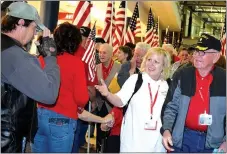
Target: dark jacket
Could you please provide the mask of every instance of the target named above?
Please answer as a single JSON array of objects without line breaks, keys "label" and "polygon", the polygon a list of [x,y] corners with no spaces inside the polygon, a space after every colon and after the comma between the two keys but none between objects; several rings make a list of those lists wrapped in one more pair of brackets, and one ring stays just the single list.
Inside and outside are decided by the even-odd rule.
[{"label": "dark jacket", "polygon": [[[185,121],[187,114],[188,108],[190,103],[191,97],[195,95],[196,86],[196,82],[195,67],[191,66],[180,70],[175,73],[172,80],[171,85],[168,91],[166,99],[164,103],[166,106],[164,110],[163,125],[161,129],[161,134],[165,130],[169,130],[172,134],[173,143],[175,147],[181,148],[182,144],[184,129],[185,125]],[[217,148],[225,141],[224,126],[224,119],[226,115],[226,70],[216,67],[211,71],[212,77],[213,75],[213,80],[210,86],[210,113],[212,116],[212,124],[208,128],[206,138],[206,145],[205,143],[206,148]]]},{"label": "dark jacket", "polygon": [[[2,81],[1,84],[1,152],[11,153],[18,152],[22,152],[22,141],[23,137],[26,137],[28,141],[33,141],[33,139],[37,130],[37,116],[36,105],[35,101],[29,98],[11,85],[6,83]],[[1,49],[2,52],[6,51],[6,49],[18,44],[14,40],[7,38],[2,37],[2,39],[5,39],[2,44]]]},{"label": "dark jacket", "polygon": [[[117,77],[117,81],[120,87],[121,88],[125,82],[130,76],[130,73],[129,72],[131,68],[131,63],[132,62],[128,61],[127,62],[121,65],[121,68],[119,72]],[[141,71],[137,68],[136,67],[135,73],[139,73]]]},{"label": "dark jacket", "polygon": [[[44,58],[46,65],[44,69],[41,68],[40,63],[37,58],[37,57],[30,54],[22,48],[20,44],[15,40],[1,33],[1,45],[2,43],[1,50],[1,81],[9,84],[13,86],[18,90],[27,96],[39,102],[46,104],[55,104],[58,95],[60,83],[60,72],[56,57],[52,56],[48,56]],[[9,44],[11,41],[11,45]],[[4,52],[3,50],[4,47]]]}]

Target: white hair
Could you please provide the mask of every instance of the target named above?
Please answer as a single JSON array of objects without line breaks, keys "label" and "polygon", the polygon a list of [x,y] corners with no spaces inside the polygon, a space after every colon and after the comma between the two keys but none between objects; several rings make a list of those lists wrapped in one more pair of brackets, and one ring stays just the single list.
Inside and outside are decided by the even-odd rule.
[{"label": "white hair", "polygon": [[177,55],[177,52],[174,48],[172,44],[163,44],[162,47],[162,49],[169,51],[166,49],[170,49],[171,50],[173,54]]},{"label": "white hair", "polygon": [[142,50],[146,52],[152,47],[148,44],[144,42],[138,42],[136,45],[135,50],[138,49]]}]

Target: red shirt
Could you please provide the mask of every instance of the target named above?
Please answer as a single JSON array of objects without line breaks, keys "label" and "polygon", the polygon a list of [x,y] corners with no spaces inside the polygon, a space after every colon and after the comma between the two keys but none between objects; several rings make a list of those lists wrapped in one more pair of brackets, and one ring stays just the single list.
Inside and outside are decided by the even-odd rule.
[{"label": "red shirt", "polygon": [[[38,104],[38,107],[42,107],[56,112],[70,118],[77,119],[78,119],[77,111],[79,107],[83,108],[86,104],[89,98],[88,93],[86,82],[85,75],[84,65],[81,59],[68,53],[65,53],[62,55],[57,56],[57,64],[59,65],[60,69],[60,85],[59,94],[57,100],[55,104],[50,106],[51,105]],[[39,60],[40,60],[41,65],[45,70],[45,63],[44,59],[40,56]]]},{"label": "red shirt", "polygon": [[107,67],[106,67],[102,64],[101,63],[102,69],[102,73],[104,81],[108,76],[109,74],[112,69],[114,62],[112,59]]},{"label": "red shirt", "polygon": [[115,121],[113,127],[111,128],[110,135],[120,135],[121,127],[123,116],[123,110],[122,108],[114,107],[113,108],[110,113],[114,114],[114,119]]},{"label": "red shirt", "polygon": [[201,125],[199,125],[199,116],[200,114],[204,114],[206,110],[207,115],[208,113],[209,115],[209,99],[210,97],[209,92],[209,88],[211,83],[213,79],[213,76],[210,74],[209,73],[206,77],[202,77],[199,73],[197,69],[196,72],[196,81],[197,85],[196,86],[196,90],[195,94],[191,99],[185,123],[185,126],[189,128],[189,129],[201,131],[205,131],[207,130],[207,126]]},{"label": "red shirt", "polygon": [[177,56],[173,55],[173,61],[176,62],[180,60],[181,59]]},{"label": "red shirt", "polygon": [[[87,85],[88,86],[93,86],[98,84],[97,72],[96,74],[95,72],[95,78],[93,82],[92,82],[88,79],[88,75],[89,71],[88,64],[83,61],[85,70]],[[82,59],[83,56],[86,50],[80,45],[76,52],[75,51],[75,55]]]}]

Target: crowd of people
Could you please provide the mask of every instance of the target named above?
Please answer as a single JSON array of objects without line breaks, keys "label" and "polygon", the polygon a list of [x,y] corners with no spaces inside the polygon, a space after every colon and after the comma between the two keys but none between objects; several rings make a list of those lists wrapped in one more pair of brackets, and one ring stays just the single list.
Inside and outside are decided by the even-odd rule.
[{"label": "crowd of people", "polygon": [[[87,27],[79,27],[67,22],[58,25],[53,32],[42,24],[35,8],[24,2],[12,2],[7,8],[7,12],[1,20],[1,130],[1,151],[9,153],[24,152],[25,143],[31,143],[31,152],[38,153],[52,153],[56,152],[71,153],[78,153],[80,147],[86,143],[85,138],[89,122],[96,123],[96,152],[112,153],[127,152],[148,152],[189,153],[194,152],[199,153],[226,152],[226,58],[220,54],[221,42],[216,38],[208,34],[202,33],[197,43],[189,47],[182,46],[177,50],[170,44],[164,44],[160,47],[152,47],[144,42],[133,43],[129,42],[119,47],[117,53],[113,55],[113,47],[102,38],[96,38],[95,43],[96,72],[94,81],[90,81],[88,64],[81,60],[86,50],[86,45],[91,29]],[[28,48],[38,31],[41,32],[35,43],[39,55],[31,55]],[[94,135],[94,124],[92,128],[91,135]],[[91,111],[89,111],[89,101],[91,105]]]}]

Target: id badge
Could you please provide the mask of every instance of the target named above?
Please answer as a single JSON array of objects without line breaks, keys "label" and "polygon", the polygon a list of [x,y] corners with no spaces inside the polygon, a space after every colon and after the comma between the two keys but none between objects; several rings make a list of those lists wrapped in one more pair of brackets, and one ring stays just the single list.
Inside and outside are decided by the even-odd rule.
[{"label": "id badge", "polygon": [[200,114],[199,119],[199,125],[211,125],[212,123],[212,115],[206,114],[207,113],[203,114]]},{"label": "id badge", "polygon": [[156,130],[157,128],[157,121],[152,120],[148,120],[150,121],[145,122],[144,127],[145,130]]}]

